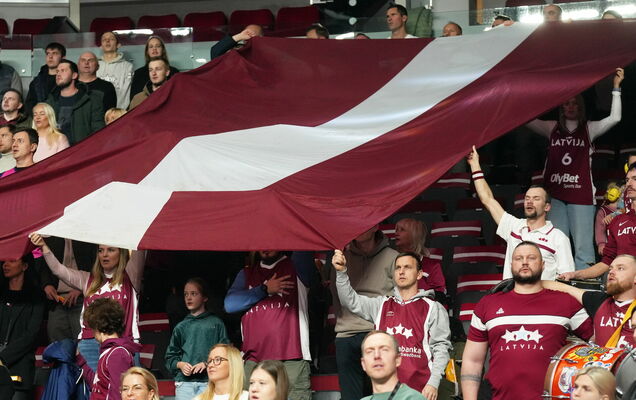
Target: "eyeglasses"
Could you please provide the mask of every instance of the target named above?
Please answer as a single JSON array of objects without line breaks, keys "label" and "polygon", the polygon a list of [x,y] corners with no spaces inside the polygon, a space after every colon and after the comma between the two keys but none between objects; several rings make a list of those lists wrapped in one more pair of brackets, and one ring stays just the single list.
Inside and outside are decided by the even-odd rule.
[{"label": "eyeglasses", "polygon": [[224,361],[230,361],[227,359],[219,356],[212,359],[208,359],[205,363],[206,367],[211,364],[215,366],[221,365],[220,364]]},{"label": "eyeglasses", "polygon": [[138,384],[131,386],[122,386],[120,392],[123,393],[127,393],[131,391],[134,393],[137,393],[143,391],[145,388],[146,390],[145,386]]}]

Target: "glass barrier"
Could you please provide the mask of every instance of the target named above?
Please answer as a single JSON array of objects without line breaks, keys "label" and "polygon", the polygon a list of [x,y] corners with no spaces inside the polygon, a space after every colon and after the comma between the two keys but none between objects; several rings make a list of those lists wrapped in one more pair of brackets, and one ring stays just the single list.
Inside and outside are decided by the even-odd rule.
[{"label": "glass barrier", "polygon": [[[124,58],[133,64],[134,69],[142,67],[145,63],[145,44],[150,36],[158,36],[164,41],[171,65],[180,70],[184,71],[193,69],[192,28],[169,28],[165,29],[141,29],[116,31],[121,46],[119,51],[124,54]],[[45,48],[48,43],[57,42],[64,44],[67,49],[66,58],[76,62],[84,51],[93,51],[98,57],[102,54],[99,44],[100,38],[96,37],[95,33],[90,32],[86,33],[77,33],[33,35],[33,49],[32,70],[37,72],[45,62]]]},{"label": "glass barrier", "polygon": [[2,62],[14,68],[21,77],[32,77],[32,72],[31,56],[32,54],[32,39],[30,35],[0,35],[1,49],[0,58]]}]

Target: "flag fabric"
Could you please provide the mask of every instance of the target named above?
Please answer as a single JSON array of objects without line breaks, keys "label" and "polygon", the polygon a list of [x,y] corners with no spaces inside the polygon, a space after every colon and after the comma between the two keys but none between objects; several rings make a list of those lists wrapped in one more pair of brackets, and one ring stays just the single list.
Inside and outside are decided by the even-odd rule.
[{"label": "flag fabric", "polygon": [[425,189],[465,155],[473,144],[482,145],[522,124],[571,97],[636,58],[635,22],[590,21],[546,24],[539,27],[517,24],[474,35],[434,39],[345,41],[266,38],[254,38],[242,51],[232,51],[196,70],[178,74],[133,111],[78,144],[22,172],[0,180],[0,200],[5,213],[0,228],[0,258],[13,258],[31,249],[26,236],[32,232],[134,249],[229,250],[340,248],[351,239],[388,216]]}]

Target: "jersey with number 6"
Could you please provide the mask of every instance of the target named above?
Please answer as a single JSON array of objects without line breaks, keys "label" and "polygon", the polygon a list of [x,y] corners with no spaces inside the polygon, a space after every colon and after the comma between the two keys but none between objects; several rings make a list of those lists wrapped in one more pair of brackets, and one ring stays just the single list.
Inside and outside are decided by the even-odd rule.
[{"label": "jersey with number 6", "polygon": [[591,170],[591,156],[593,149],[586,123],[581,124],[572,132],[557,123],[549,138],[549,147],[544,174],[544,184],[549,193],[555,198],[570,203],[584,205],[590,205],[595,204],[594,193],[595,189],[592,183]]}]

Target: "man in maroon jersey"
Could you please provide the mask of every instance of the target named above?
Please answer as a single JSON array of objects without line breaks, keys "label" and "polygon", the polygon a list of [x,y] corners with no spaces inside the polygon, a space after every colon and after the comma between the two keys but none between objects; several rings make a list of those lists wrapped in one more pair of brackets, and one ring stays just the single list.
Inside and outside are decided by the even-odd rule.
[{"label": "man in maroon jersey", "polygon": [[584,339],[591,337],[593,332],[591,320],[579,303],[565,293],[544,289],[540,279],[544,265],[538,246],[531,242],[521,242],[514,250],[512,259],[513,289],[488,295],[481,299],[475,308],[462,360],[461,379],[462,392],[464,400],[476,400],[482,379],[481,375],[488,350],[490,350],[490,366],[485,378],[493,389],[493,400],[535,400],[541,397],[545,376],[551,357],[566,344],[566,338],[570,330]]},{"label": "man in maroon jersey", "polygon": [[616,257],[611,263],[607,280],[606,292],[594,291],[588,291],[557,282],[543,282],[543,287],[568,293],[584,306],[588,314],[593,318],[594,326],[594,342],[600,346],[623,347],[627,345],[634,346],[634,326],[629,319],[623,326],[620,337],[616,344],[607,344],[610,338],[621,323],[630,305],[636,298],[636,257],[624,254]]},{"label": "man in maroon jersey", "polygon": [[434,290],[425,291],[418,288],[418,282],[423,276],[419,256],[415,253],[400,253],[395,259],[393,276],[395,284],[393,296],[385,296],[369,297],[357,294],[351,285],[347,273],[345,256],[340,250],[336,250],[331,263],[337,271],[336,278],[336,285],[341,305],[368,321],[373,321],[377,329],[385,331],[395,337],[398,342],[402,360],[398,372],[400,381],[419,391],[429,400],[436,400],[440,380],[445,367],[449,359],[449,351],[451,347],[448,314],[441,304],[428,297],[434,297]]},{"label": "man in maroon jersey", "polygon": [[[616,216],[607,227],[608,233],[607,243],[603,251],[603,256],[600,262],[586,269],[560,274],[559,278],[568,280],[573,279],[587,279],[599,277],[609,270],[609,266],[615,258],[617,254],[636,254],[636,212],[630,208],[626,213]],[[636,164],[630,165],[626,176],[625,195],[632,201],[636,199]]]}]

